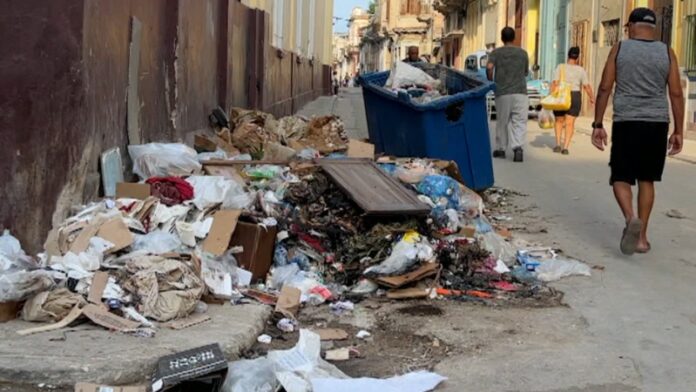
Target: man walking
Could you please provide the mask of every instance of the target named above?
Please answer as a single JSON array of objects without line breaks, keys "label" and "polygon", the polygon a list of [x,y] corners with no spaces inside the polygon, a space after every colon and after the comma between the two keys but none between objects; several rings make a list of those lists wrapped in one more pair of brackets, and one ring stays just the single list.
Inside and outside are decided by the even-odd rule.
[{"label": "man walking", "polygon": [[[631,13],[627,24],[629,39],[618,43],[611,51],[607,60],[599,89],[592,138],[593,145],[603,151],[609,139],[602,122],[612,89],[615,85],[613,104],[613,130],[610,162],[611,172],[610,182],[626,222],[620,245],[621,252],[628,255],[635,253],[647,253],[651,248],[647,235],[647,228],[655,197],[654,182],[661,180],[667,154],[676,155],[681,151],[683,142],[684,100],[680,82],[679,70],[675,53],[664,43],[655,40],[657,18],[654,12],[647,8],[637,8]],[[674,132],[668,141],[669,118],[668,87],[674,121]],[[634,214],[632,186],[638,183],[638,216]]]},{"label": "man walking", "polygon": [[496,128],[495,149],[492,157],[499,158],[505,158],[507,148],[511,147],[514,153],[514,162],[523,162],[523,147],[526,141],[526,137],[529,105],[528,100],[526,78],[529,72],[529,59],[526,51],[514,45],[515,30],[506,26],[501,32],[501,36],[504,46],[493,51],[489,56],[487,67],[487,78],[496,83],[495,97],[496,111]]}]

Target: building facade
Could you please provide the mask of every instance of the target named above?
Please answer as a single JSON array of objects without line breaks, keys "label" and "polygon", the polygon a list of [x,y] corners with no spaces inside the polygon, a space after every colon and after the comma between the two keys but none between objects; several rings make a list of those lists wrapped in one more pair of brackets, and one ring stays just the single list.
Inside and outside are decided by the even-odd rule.
[{"label": "building facade", "polygon": [[361,50],[364,69],[368,71],[377,71],[390,69],[394,62],[404,59],[407,54],[408,47],[415,46],[419,48],[419,53],[424,60],[431,61],[436,57],[444,26],[444,17],[433,8],[433,0],[376,0],[375,14],[371,16],[370,23],[365,29]]}]

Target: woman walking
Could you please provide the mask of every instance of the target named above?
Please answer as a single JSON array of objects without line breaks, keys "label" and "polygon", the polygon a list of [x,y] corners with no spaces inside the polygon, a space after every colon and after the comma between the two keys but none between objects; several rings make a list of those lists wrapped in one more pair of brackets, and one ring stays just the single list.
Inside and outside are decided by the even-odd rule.
[{"label": "woman walking", "polygon": [[594,105],[595,100],[593,91],[586,72],[579,64],[580,51],[579,47],[573,47],[569,49],[567,63],[558,65],[554,73],[554,79],[551,86],[551,90],[554,91],[560,87],[562,82],[570,86],[571,92],[571,107],[566,111],[554,111],[555,119],[555,126],[556,146],[553,151],[565,155],[569,155],[569,149],[575,129],[575,123],[576,119],[580,114],[582,107],[582,89],[588,94],[590,104]]}]

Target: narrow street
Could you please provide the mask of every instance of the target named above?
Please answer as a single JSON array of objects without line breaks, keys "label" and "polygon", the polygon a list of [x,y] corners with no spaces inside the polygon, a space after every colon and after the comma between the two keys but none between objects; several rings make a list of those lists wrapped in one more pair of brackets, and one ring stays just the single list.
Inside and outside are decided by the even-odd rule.
[{"label": "narrow street", "polygon": [[[695,295],[696,265],[693,256],[696,247],[691,240],[696,232],[696,205],[692,198],[696,192],[695,145],[689,140],[682,157],[668,161],[664,182],[659,187],[650,231],[653,250],[649,255],[623,257],[617,249],[623,223],[608,184],[608,152],[602,153],[591,147],[585,121],[580,121],[570,157],[552,153],[553,131],[539,129],[535,121],[530,121],[526,162],[521,164],[497,160],[495,164],[496,185],[525,194],[514,201],[524,213],[514,224],[528,241],[550,244],[573,256],[605,269],[593,271],[593,277],[564,280],[554,286],[564,291],[567,308],[532,309],[489,309],[476,307],[447,312],[446,317],[435,317],[419,326],[419,334],[437,336],[452,346],[479,344],[477,348],[450,357],[435,367],[436,371],[450,378],[443,391],[460,391],[464,385],[485,391],[691,391],[696,382],[693,364],[696,359],[696,341],[692,338],[696,327],[696,312],[688,299]],[[353,137],[361,136],[363,120],[344,116],[359,116],[363,111],[358,89],[344,89],[338,97],[324,97],[306,107],[303,114],[342,114],[347,120],[347,129],[353,124]],[[683,219],[668,217],[667,211],[683,215]]]}]

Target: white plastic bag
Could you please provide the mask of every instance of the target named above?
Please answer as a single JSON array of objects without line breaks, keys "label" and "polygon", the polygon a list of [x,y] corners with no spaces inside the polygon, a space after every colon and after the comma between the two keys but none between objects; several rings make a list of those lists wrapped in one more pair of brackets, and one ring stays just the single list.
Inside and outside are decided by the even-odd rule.
[{"label": "white plastic bag", "polygon": [[380,264],[369,268],[364,271],[364,275],[368,276],[375,275],[397,275],[405,272],[412,266],[420,261],[427,261],[433,258],[434,253],[432,247],[417,233],[412,231],[405,234],[401,240],[395,245],[390,256]]},{"label": "white plastic bag", "polygon": [[543,261],[536,269],[536,275],[539,280],[546,282],[557,281],[564,277],[576,275],[587,276],[591,276],[591,269],[588,265],[576,260],[568,259],[549,259]]},{"label": "white plastic bag", "polygon": [[201,169],[201,164],[199,163],[196,151],[186,145],[178,143],[148,143],[150,144],[128,146],[129,154],[133,162],[133,172],[143,179],[154,177],[182,176],[191,174]]},{"label": "white plastic bag", "polygon": [[5,230],[0,238],[0,272],[12,270],[28,269],[37,267],[31,258],[25,254],[19,241],[10,234],[9,230]]},{"label": "white plastic bag", "polygon": [[385,85],[395,89],[411,85],[419,85],[428,86],[432,88],[436,88],[439,86],[440,82],[429,75],[420,69],[404,62],[398,61],[395,65],[390,74],[389,80],[387,81]]},{"label": "white plastic bag", "polygon": [[254,201],[240,184],[233,180],[230,180],[220,176],[192,176],[186,179],[194,188],[194,198],[192,202],[198,209],[203,210],[214,205],[222,203],[223,208],[238,209],[243,209],[248,207]]},{"label": "white plastic bag", "polygon": [[39,292],[51,290],[56,286],[56,281],[60,281],[64,279],[65,275],[59,271],[37,270],[32,271],[20,271],[0,274],[0,302],[22,301],[34,295]]},{"label": "white plastic bag", "polygon": [[273,392],[277,390],[278,382],[274,373],[274,363],[265,357],[261,357],[253,360],[240,360],[229,363],[227,377],[222,388],[222,392]]},{"label": "white plastic bag", "polygon": [[174,251],[178,249],[182,246],[181,240],[176,236],[171,233],[157,230],[158,231],[153,231],[145,235],[136,235],[132,247],[132,251],[146,251],[151,254],[157,255]]}]

